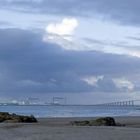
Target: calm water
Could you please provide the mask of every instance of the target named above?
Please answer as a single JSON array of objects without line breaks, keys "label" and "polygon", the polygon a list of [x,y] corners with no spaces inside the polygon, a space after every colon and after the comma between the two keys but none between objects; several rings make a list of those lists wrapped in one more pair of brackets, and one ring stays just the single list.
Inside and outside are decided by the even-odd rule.
[{"label": "calm water", "polygon": [[0,106],[0,112],[7,112],[19,114],[26,115],[31,115],[31,114],[37,117],[88,117],[105,116],[140,116],[140,106],[130,107],[117,107],[109,106],[111,107],[99,106]]}]

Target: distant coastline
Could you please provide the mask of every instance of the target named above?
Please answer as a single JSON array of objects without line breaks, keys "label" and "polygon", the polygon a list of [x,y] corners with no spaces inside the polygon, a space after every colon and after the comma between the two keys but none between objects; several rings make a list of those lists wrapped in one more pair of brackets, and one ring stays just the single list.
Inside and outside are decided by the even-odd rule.
[{"label": "distant coastline", "polygon": [[24,115],[33,115],[38,118],[50,117],[92,117],[109,116],[140,116],[140,106],[110,106],[92,105],[54,105],[36,105],[38,104],[30,105],[26,105],[8,104],[6,105],[1,105],[0,110],[0,112],[6,112],[19,114]]}]

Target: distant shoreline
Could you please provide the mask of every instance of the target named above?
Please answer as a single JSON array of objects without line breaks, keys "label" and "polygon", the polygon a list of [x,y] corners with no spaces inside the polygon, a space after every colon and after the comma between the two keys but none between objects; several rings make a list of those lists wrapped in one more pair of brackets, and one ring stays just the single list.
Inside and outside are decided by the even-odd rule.
[{"label": "distant shoreline", "polygon": [[78,104],[74,104],[60,105],[51,105],[53,104],[49,105],[42,105],[38,104],[32,105],[17,105],[11,104],[9,105],[0,105],[1,106],[98,106],[111,107],[140,107],[140,105],[128,106],[114,106],[116,105],[112,106],[114,105],[110,106],[107,106],[95,104],[96,105],[92,104],[94,105],[86,105]]},{"label": "distant shoreline", "polygon": [[3,105],[1,106],[0,107],[0,112],[6,112],[19,114],[24,115],[31,115],[31,114],[38,118],[41,117],[62,117],[68,118],[69,117],[88,117],[113,116],[140,116],[140,106],[106,106],[88,105]]}]

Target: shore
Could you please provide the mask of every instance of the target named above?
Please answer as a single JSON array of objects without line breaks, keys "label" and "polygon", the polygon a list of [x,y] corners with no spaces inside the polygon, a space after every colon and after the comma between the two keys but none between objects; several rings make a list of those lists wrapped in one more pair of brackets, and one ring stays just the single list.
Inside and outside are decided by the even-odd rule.
[{"label": "shore", "polygon": [[134,140],[139,140],[140,138],[140,117],[115,117],[116,122],[118,123],[125,124],[125,126],[121,127],[116,126],[116,127],[108,126],[110,127],[102,126],[73,126],[71,125],[71,121],[87,120],[96,119],[94,118],[48,118],[38,119],[38,123],[29,124],[9,123],[1,123],[0,126],[0,140],[10,140],[8,139],[17,140]]}]

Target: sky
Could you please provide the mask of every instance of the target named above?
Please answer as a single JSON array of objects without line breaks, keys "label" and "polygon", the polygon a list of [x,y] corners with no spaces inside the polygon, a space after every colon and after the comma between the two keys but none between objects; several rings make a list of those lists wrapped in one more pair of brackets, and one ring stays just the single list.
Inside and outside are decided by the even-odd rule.
[{"label": "sky", "polygon": [[92,104],[133,99],[140,99],[140,15],[139,0],[119,0],[115,1],[109,0],[32,0],[0,0],[0,96],[1,100],[8,99],[23,99],[29,97],[38,97],[44,100],[51,100],[52,96],[59,97],[66,97],[69,104]]}]

